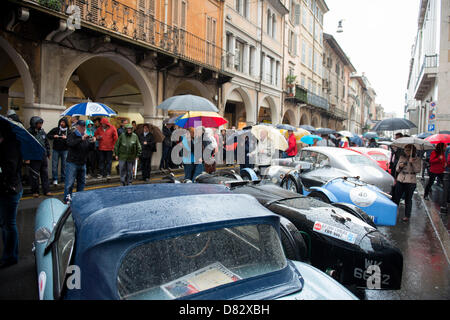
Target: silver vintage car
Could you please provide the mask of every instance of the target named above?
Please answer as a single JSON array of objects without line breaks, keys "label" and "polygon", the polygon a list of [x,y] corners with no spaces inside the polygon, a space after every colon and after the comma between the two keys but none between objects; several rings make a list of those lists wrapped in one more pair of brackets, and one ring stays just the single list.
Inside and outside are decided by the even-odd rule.
[{"label": "silver vintage car", "polygon": [[390,193],[394,180],[392,176],[378,166],[377,162],[372,160],[365,156],[351,150],[341,148],[327,147],[308,147],[302,149],[296,160],[312,163],[314,167],[318,168],[327,167],[327,166],[341,170],[351,176],[359,176],[362,181],[376,186],[382,190],[383,192]]}]

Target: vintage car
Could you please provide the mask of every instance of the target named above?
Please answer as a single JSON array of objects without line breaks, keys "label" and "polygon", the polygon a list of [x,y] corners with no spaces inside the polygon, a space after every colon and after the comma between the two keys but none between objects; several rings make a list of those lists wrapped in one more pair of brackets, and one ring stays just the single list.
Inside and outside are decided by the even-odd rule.
[{"label": "vintage car", "polygon": [[276,159],[272,160],[272,164],[266,171],[264,176],[260,176],[256,173],[251,173],[251,169],[242,169],[241,174],[243,179],[255,181],[261,178],[269,180],[285,189],[305,195],[317,198],[328,203],[347,203],[360,208],[368,215],[361,216],[368,224],[372,225],[395,226],[397,221],[397,205],[391,200],[391,196],[373,185],[364,182],[358,177],[351,177],[349,172],[344,170],[332,167],[327,163],[312,163],[305,161],[300,161],[293,158],[286,159]]},{"label": "vintage car", "polygon": [[312,163],[316,167],[323,167],[328,166],[348,172],[348,176],[356,177],[357,176],[364,182],[376,186],[384,192],[389,193],[394,182],[393,177],[388,173],[379,167],[376,162],[352,150],[342,148],[324,147],[308,147],[301,150],[300,154],[298,156],[298,160]]},{"label": "vintage car", "polygon": [[348,149],[358,152],[369,157],[378,163],[379,166],[385,171],[390,172],[391,171],[389,167],[389,161],[391,154],[391,152],[382,148],[371,148],[357,147],[353,147]]},{"label": "vintage car", "polygon": [[[352,210],[358,210],[353,205],[339,203],[335,204],[328,204],[313,198],[303,196],[280,187],[268,181],[263,180],[259,182],[235,180],[230,176],[222,176],[218,174],[203,174],[198,176],[195,182],[208,184],[213,183],[221,184],[229,187],[232,192],[250,195],[256,198],[260,203],[273,212],[287,219],[294,224],[306,242],[308,251],[308,261],[314,266],[335,277],[338,281],[352,290],[356,288],[393,290],[400,289],[403,269],[403,256],[399,249],[390,244],[381,232],[356,216]],[[378,288],[367,281],[371,274],[368,269],[371,265],[380,267],[380,282]],[[295,244],[289,245],[283,245],[288,258],[295,259],[294,253],[299,250],[303,252],[303,242],[299,241],[299,249]]]},{"label": "vintage car", "polygon": [[220,300],[237,299],[357,299],[352,293],[328,275],[305,263],[286,259],[280,239],[280,217],[265,208],[252,196],[231,193],[225,186],[192,184],[154,184],[120,187],[75,193],[69,206],[56,199],[48,199],[42,202],[37,211],[34,242],[40,299],[131,299],[135,300],[200,299]]}]

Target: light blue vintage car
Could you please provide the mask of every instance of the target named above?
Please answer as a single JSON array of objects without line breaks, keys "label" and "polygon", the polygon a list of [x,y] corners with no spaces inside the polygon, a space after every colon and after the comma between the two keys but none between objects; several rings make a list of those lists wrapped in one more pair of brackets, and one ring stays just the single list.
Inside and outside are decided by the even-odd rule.
[{"label": "light blue vintage car", "polygon": [[68,206],[55,199],[48,199],[42,202],[37,211],[34,241],[39,294],[39,299],[135,299],[139,300],[196,299],[224,300],[235,299],[357,299],[352,293],[326,274],[307,264],[286,259],[280,240],[280,218],[262,206],[251,196],[231,193],[225,186],[204,184],[149,184],[74,193],[72,204]]}]

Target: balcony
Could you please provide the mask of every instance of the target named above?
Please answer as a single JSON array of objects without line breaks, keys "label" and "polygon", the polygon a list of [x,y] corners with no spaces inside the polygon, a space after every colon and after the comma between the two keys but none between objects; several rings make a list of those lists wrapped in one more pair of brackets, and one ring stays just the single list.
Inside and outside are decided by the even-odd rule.
[{"label": "balcony", "polygon": [[348,118],[348,113],[343,110],[334,106],[330,106],[328,111],[329,111],[330,116],[337,119],[343,120],[347,120]]},{"label": "balcony", "polygon": [[327,110],[329,109],[329,105],[328,100],[313,93],[309,91],[307,93],[307,102],[308,104],[322,109]]},{"label": "balcony", "polygon": [[414,98],[417,100],[423,100],[431,89],[436,79],[438,71],[438,54],[429,56],[425,56],[416,84],[415,89],[415,94]]},{"label": "balcony", "polygon": [[175,26],[171,26],[157,20],[152,13],[140,11],[114,0],[65,0],[55,1],[50,5],[43,5],[41,0],[25,0],[23,4],[48,13],[66,20],[69,18],[68,10],[70,6],[76,5],[80,9],[81,27],[92,29],[155,51],[170,55],[220,72],[224,71],[225,52],[222,48],[193,34]]},{"label": "balcony", "polygon": [[291,101],[294,103],[307,103],[307,90],[302,87],[298,85],[295,85],[295,87],[289,88],[287,90],[288,94],[287,92],[286,100]]}]

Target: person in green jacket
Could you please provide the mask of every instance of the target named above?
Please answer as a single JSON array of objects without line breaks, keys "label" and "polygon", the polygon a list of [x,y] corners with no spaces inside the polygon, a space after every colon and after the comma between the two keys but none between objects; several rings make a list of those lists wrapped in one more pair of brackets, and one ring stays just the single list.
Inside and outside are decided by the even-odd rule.
[{"label": "person in green jacket", "polygon": [[131,185],[133,176],[133,169],[135,162],[139,157],[141,155],[142,149],[138,136],[133,132],[133,128],[131,124],[127,124],[125,127],[125,132],[119,136],[119,138],[115,144],[114,151],[115,157],[119,162],[119,167],[120,179],[123,186]]}]

